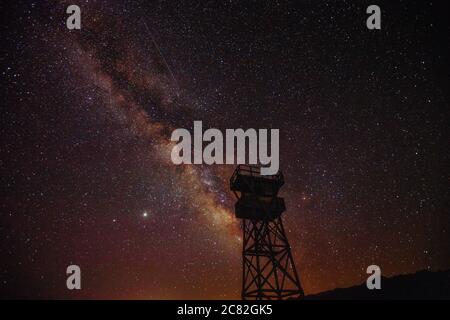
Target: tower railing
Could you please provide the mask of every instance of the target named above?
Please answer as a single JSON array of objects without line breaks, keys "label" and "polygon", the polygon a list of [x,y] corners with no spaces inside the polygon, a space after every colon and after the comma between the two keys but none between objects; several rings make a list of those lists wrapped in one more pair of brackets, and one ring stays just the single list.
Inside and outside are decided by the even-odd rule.
[{"label": "tower railing", "polygon": [[284,179],[283,175],[281,171],[278,171],[278,173],[274,175],[261,175],[261,166],[255,165],[247,165],[242,164],[238,165],[230,179],[230,183],[233,184],[233,183],[239,175],[246,176],[257,177],[270,180],[274,180],[281,184],[281,185],[284,184]]}]

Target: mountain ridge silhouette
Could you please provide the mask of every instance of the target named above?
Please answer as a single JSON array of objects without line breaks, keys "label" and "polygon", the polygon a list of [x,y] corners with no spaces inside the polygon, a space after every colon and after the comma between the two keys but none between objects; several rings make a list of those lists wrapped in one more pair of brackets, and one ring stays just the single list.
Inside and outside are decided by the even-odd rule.
[{"label": "mountain ridge silhouette", "polygon": [[390,277],[382,277],[381,282],[381,289],[368,290],[365,282],[361,284],[346,288],[338,288],[316,294],[306,296],[302,299],[311,300],[408,300],[412,299],[419,300],[423,299],[432,300],[436,299],[441,300],[450,300],[450,270],[434,271],[421,270],[413,274],[398,275]]}]

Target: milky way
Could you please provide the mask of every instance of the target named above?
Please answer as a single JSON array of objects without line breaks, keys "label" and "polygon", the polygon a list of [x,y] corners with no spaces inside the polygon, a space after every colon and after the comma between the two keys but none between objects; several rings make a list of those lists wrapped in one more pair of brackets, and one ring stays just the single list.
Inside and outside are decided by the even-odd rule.
[{"label": "milky way", "polygon": [[[1,205],[1,296],[39,298],[231,299],[240,297],[242,231],[233,211],[234,198],[227,185],[234,166],[174,165],[170,159],[172,130],[181,127],[191,129],[194,120],[202,120],[204,128],[278,128],[281,134],[280,163],[286,182],[281,192],[286,201],[285,225],[304,289],[307,294],[364,282],[367,265],[378,264],[384,276],[450,268],[449,245],[447,142],[448,76],[443,71],[448,64],[448,26],[434,17],[439,10],[432,2],[419,5],[380,3],[383,11],[383,30],[374,32],[365,28],[365,9],[369,3],[304,1],[245,5],[235,2],[188,5],[178,1],[79,1],[82,13],[82,30],[68,30],[65,25],[67,1],[44,4],[31,2],[1,7],[10,16],[4,26],[1,66],[3,96],[1,181],[4,190]],[[65,270],[70,263],[81,266],[83,290],[67,291]]]}]

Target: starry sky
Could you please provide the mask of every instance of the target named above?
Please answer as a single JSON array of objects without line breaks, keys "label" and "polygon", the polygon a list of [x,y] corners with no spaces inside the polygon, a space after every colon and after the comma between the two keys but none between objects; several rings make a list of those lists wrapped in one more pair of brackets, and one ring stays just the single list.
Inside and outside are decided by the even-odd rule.
[{"label": "starry sky", "polygon": [[[378,264],[384,276],[450,268],[449,170],[448,129],[449,11],[436,1],[377,1],[382,10],[382,31],[366,29],[366,9],[373,1],[206,1],[188,4],[183,1],[80,1],[33,1],[1,3],[2,20],[0,70],[2,95],[0,181],[0,291],[2,297],[23,298],[204,299],[227,299],[240,298],[242,231],[233,211],[235,199],[228,187],[234,166],[174,165],[170,159],[170,133],[176,128],[192,128],[194,120],[202,120],[204,128],[280,128],[280,166],[287,182],[281,191],[288,207],[283,220],[306,295],[365,282],[367,265]],[[66,267],[72,264],[81,266],[83,290],[69,291],[66,287]],[[81,30],[66,29],[66,7],[72,3],[81,6]]]}]

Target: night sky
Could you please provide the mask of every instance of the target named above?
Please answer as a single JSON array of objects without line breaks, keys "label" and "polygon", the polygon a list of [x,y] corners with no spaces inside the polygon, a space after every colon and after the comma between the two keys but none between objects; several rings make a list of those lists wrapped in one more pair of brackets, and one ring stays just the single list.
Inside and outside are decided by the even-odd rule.
[{"label": "night sky", "polygon": [[[0,297],[19,298],[224,299],[240,298],[242,231],[233,213],[235,200],[228,186],[234,165],[211,166],[189,165],[174,166],[170,159],[170,133],[176,128],[192,128],[194,120],[202,120],[204,128],[280,128],[280,166],[287,182],[281,191],[288,207],[283,219],[305,294],[360,284],[367,278],[366,267],[372,264],[380,266],[383,276],[450,268],[449,169],[448,135],[449,81],[449,11],[434,1],[252,1],[203,1],[196,4],[183,1],[27,1],[0,5],[2,17],[0,68],[2,88],[0,182]],[[82,291],[66,289],[66,267],[72,263],[81,266]],[[382,30],[366,29],[366,7],[378,3],[382,12]],[[66,29],[66,7],[72,3],[81,6],[81,30]]]}]

